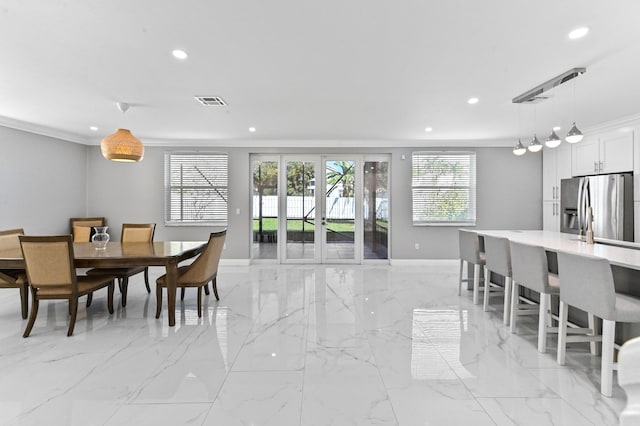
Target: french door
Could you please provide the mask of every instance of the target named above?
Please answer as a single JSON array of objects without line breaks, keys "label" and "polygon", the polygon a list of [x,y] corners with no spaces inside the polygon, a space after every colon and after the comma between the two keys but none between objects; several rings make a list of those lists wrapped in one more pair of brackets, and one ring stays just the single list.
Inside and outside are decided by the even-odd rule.
[{"label": "french door", "polygon": [[292,156],[285,155],[276,157],[254,156],[252,160],[253,168],[253,259],[278,259],[284,263],[360,263],[365,259],[388,260],[388,158],[372,158],[360,155]]}]

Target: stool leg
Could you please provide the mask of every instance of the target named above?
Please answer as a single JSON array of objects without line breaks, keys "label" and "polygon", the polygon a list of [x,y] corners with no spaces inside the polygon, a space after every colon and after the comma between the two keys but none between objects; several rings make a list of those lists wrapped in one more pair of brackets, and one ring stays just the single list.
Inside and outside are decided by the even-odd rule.
[{"label": "stool leg", "polygon": [[548,317],[547,313],[550,308],[550,295],[548,294],[540,293],[539,317],[538,334],[538,351],[542,353],[546,352],[547,330],[547,321]]},{"label": "stool leg", "polygon": [[560,366],[565,364],[566,345],[567,331],[568,310],[568,306],[562,301],[560,301],[559,321],[558,328],[558,339],[557,362]]},{"label": "stool leg", "polygon": [[477,305],[479,302],[479,293],[480,287],[479,289],[480,273],[480,265],[478,264],[474,264],[474,270],[473,268],[474,274],[473,281],[473,304]]},{"label": "stool leg", "polygon": [[463,279],[463,270],[464,260],[460,259],[459,277],[458,296],[461,296],[461,291]]},{"label": "stool leg", "polygon": [[[597,330],[598,326],[598,321],[594,314],[588,313],[588,325],[592,332],[589,336],[597,336],[598,334]],[[592,355],[598,355],[599,353],[598,342],[593,341],[595,342],[590,342],[590,351]]]},{"label": "stool leg", "polygon": [[512,283],[511,295],[510,314],[510,332],[515,334],[516,330],[517,318],[519,302],[519,286],[514,280]]},{"label": "stool leg", "polygon": [[491,284],[490,273],[487,267],[485,265],[484,270],[484,274],[485,280],[484,284],[483,305],[483,310],[485,313],[488,309],[489,299],[491,288]]},{"label": "stool leg", "polygon": [[612,395],[613,367],[614,344],[615,334],[615,321],[603,320],[602,350],[601,371],[601,392],[604,396],[611,397]]},{"label": "stool leg", "polygon": [[505,326],[509,325],[510,313],[511,290],[512,290],[512,277],[505,277],[504,301],[503,318],[503,323]]}]

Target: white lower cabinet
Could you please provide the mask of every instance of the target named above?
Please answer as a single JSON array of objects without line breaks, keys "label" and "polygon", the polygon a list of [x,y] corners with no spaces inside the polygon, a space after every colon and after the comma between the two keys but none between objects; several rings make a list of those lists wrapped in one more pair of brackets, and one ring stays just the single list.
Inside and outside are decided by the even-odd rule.
[{"label": "white lower cabinet", "polygon": [[560,201],[543,201],[543,230],[558,232],[560,231]]}]

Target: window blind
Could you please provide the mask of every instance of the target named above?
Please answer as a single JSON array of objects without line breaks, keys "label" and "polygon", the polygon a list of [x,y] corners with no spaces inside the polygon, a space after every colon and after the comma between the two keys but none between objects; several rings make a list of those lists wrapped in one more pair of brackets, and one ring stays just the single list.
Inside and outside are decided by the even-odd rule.
[{"label": "window blind", "polygon": [[412,208],[414,225],[427,224],[475,224],[476,218],[476,153],[460,152],[414,152],[412,156]]},{"label": "window blind", "polygon": [[226,225],[228,214],[228,155],[223,153],[165,153],[165,224],[203,224]]}]

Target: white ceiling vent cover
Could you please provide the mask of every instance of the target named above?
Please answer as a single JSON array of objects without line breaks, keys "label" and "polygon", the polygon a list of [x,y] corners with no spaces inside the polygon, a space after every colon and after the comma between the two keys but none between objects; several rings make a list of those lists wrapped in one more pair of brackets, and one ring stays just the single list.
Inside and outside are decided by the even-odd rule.
[{"label": "white ceiling vent cover", "polygon": [[195,99],[205,106],[226,106],[227,104],[221,97],[215,96],[195,96]]}]

